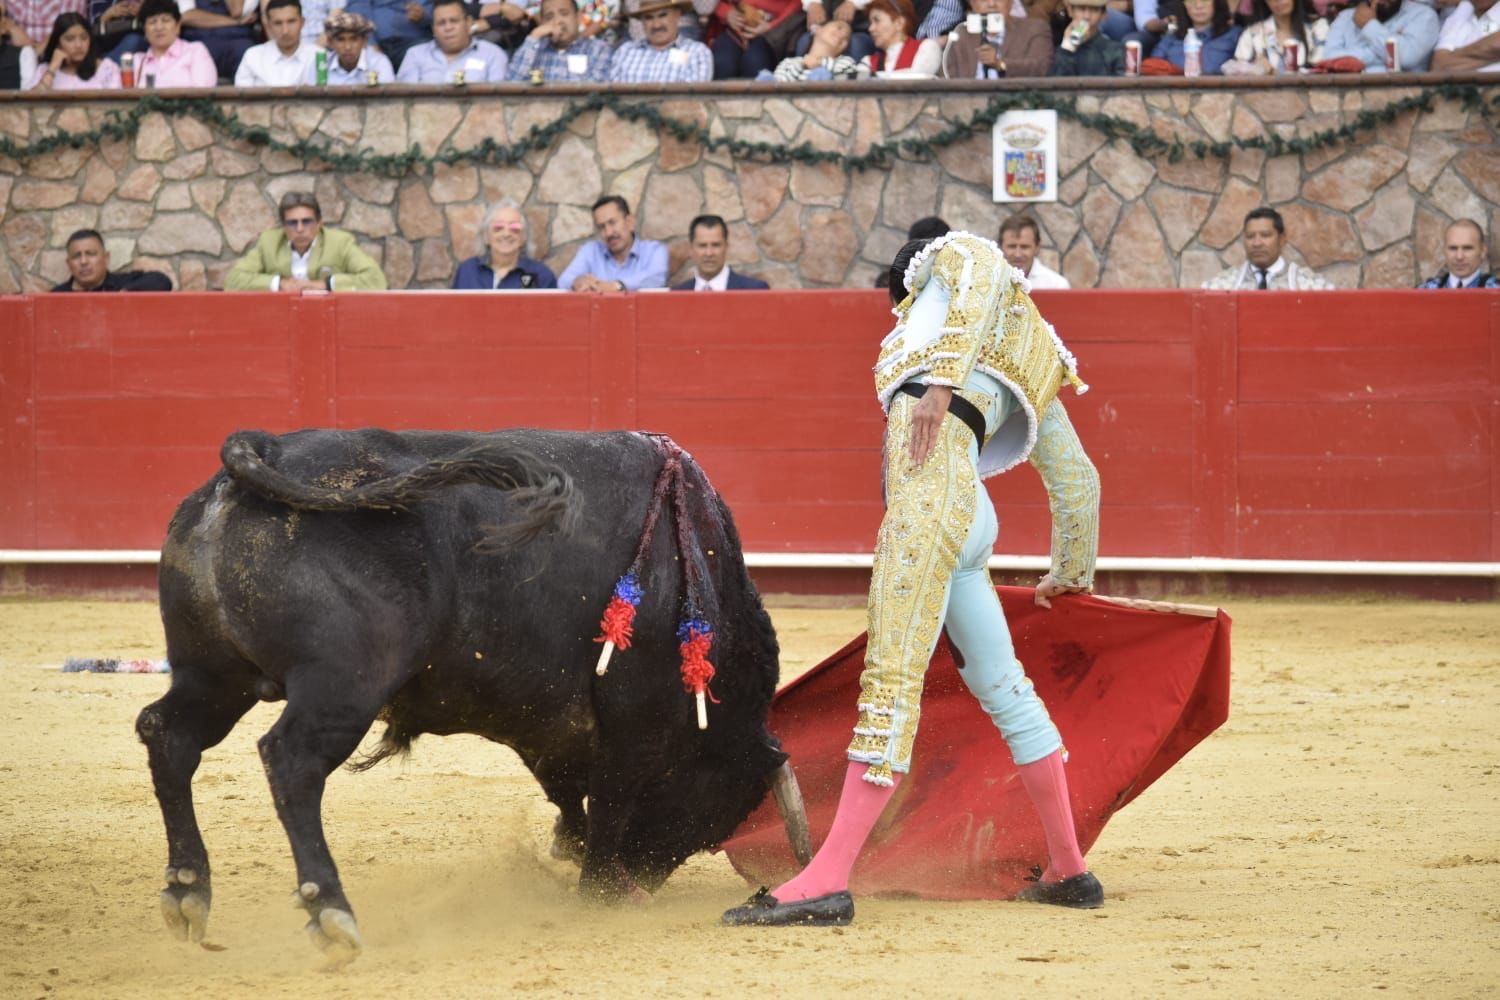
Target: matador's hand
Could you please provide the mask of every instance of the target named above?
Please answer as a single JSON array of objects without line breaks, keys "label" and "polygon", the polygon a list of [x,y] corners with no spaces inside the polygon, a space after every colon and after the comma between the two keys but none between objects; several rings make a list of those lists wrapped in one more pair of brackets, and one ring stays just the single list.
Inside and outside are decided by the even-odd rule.
[{"label": "matador's hand", "polygon": [[1067,586],[1055,581],[1049,574],[1041,579],[1035,589],[1034,601],[1036,605],[1047,608],[1051,607],[1050,599],[1064,594],[1089,592],[1090,588]]},{"label": "matador's hand", "polygon": [[948,410],[953,390],[951,386],[931,385],[913,408],[911,417],[910,456],[914,467],[920,468],[930,455],[937,442],[937,435],[943,419]]}]

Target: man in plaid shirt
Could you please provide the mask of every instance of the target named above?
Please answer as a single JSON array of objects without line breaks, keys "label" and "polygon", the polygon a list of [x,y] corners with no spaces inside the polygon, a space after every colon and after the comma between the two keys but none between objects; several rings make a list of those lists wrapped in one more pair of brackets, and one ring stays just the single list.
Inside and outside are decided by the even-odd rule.
[{"label": "man in plaid shirt", "polygon": [[86,0],[7,0],[5,7],[10,17],[38,47],[49,39],[54,20],[63,13],[72,12],[86,15]]},{"label": "man in plaid shirt", "polygon": [[543,81],[579,81],[604,82],[608,80],[612,51],[608,43],[597,37],[580,38],[580,13],[574,0],[542,0],[538,25],[516,51],[511,61],[508,76],[511,81],[529,81],[535,69],[541,71]]},{"label": "man in plaid shirt", "polygon": [[633,40],[623,42],[615,52],[611,62],[609,78],[611,82],[650,83],[705,82],[713,76],[712,53],[706,45],[679,36],[679,24],[683,11],[692,11],[692,0],[646,0],[631,12],[631,16],[640,19],[645,33],[645,41]]}]

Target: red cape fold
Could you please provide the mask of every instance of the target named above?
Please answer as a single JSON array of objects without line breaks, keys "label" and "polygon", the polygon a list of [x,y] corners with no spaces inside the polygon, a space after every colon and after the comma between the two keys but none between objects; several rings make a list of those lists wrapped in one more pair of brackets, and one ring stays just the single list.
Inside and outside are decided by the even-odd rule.
[{"label": "red cape fold", "polygon": [[[1058,726],[1069,754],[1067,772],[1079,844],[1086,853],[1111,817],[1228,718],[1231,620],[1222,610],[1215,617],[1124,607],[1088,596],[1054,598],[1052,610],[1035,607],[1030,588],[999,587],[999,592],[1020,659]],[[850,887],[857,894],[903,894],[932,899],[1005,899],[1021,889],[1032,866],[1046,865],[1045,837],[1003,739],[963,684],[946,638],[939,645],[928,670],[911,773],[901,783],[855,866]],[[789,754],[805,799],[815,849],[828,833],[845,772],[867,638],[863,634],[776,694],[770,724]],[[775,886],[798,871],[772,796],[722,845],[734,867],[752,883]]]}]

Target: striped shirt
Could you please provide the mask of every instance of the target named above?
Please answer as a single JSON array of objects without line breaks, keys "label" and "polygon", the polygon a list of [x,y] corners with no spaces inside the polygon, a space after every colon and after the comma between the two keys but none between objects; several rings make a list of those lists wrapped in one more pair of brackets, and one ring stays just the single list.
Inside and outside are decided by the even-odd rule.
[{"label": "striped shirt", "polygon": [[555,47],[551,39],[528,37],[516,51],[511,61],[508,76],[511,81],[529,81],[533,69],[541,69],[545,81],[579,81],[606,82],[609,78],[612,50],[602,38],[576,38],[568,48],[561,50]]}]

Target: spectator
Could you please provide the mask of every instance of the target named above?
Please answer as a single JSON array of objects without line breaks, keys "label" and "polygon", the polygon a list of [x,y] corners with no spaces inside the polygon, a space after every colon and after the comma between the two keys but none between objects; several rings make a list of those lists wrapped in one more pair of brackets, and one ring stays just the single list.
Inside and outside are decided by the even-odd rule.
[{"label": "spectator", "polygon": [[406,51],[396,78],[399,83],[425,83],[429,84],[502,82],[506,79],[507,57],[502,49],[490,42],[471,38],[470,21],[464,0],[432,0],[431,13],[433,41],[413,46]]},{"label": "spectator", "polygon": [[800,0],[720,0],[709,25],[709,34],[714,62],[714,79],[753,78],[777,65],[789,52],[804,30],[806,20]]},{"label": "spectator", "polygon": [[11,19],[34,47],[42,40],[50,37],[57,17],[65,13],[86,14],[86,0],[6,0],[5,8]]},{"label": "spectator", "polygon": [[1168,0],[1164,6],[1170,20],[1175,20],[1177,28],[1164,34],[1152,52],[1152,57],[1166,60],[1178,69],[1185,69],[1184,40],[1189,30],[1195,32],[1202,46],[1200,57],[1202,75],[1222,75],[1222,67],[1235,53],[1241,31],[1233,22],[1228,0]]},{"label": "spectator", "polygon": [[176,0],[143,0],[138,13],[147,48],[136,68],[137,86],[164,88],[177,87],[212,87],[217,84],[218,74],[213,55],[204,43],[180,38],[182,18]]},{"label": "spectator", "polygon": [[[327,17],[337,9],[332,6],[335,0],[300,0],[303,18],[302,39],[313,47],[315,53],[318,47],[325,47],[327,41],[326,28]],[[337,0],[337,2],[344,4],[345,0]]]},{"label": "spectator", "polygon": [[[329,41],[330,51],[327,62],[327,84],[331,86],[365,85],[369,83],[369,75],[374,72],[376,82],[383,84],[394,81],[394,71],[389,59],[383,54],[368,45],[368,39],[375,27],[367,18],[339,9],[328,15],[325,21],[325,30]],[[304,84],[312,85],[318,83],[315,59],[307,68],[303,80]]]},{"label": "spectator", "polygon": [[409,47],[432,40],[430,28],[432,0],[348,0],[345,11],[367,18],[374,26],[374,37],[379,48],[396,67],[400,67]]},{"label": "spectator", "polygon": [[681,36],[679,31],[683,13],[692,9],[691,0],[646,0],[629,15],[639,20],[645,32],[644,40],[626,40],[615,51],[610,68],[610,81],[629,83],[706,82],[713,76],[713,56],[706,45]]},{"label": "spectator", "polygon": [[1070,289],[1072,284],[1062,275],[1036,260],[1040,245],[1040,228],[1035,219],[1023,213],[1017,213],[1004,220],[999,231],[998,242],[1007,261],[1024,275],[1033,290],[1050,289]]},{"label": "spectator", "polygon": [[935,77],[940,70],[942,48],[934,39],[915,39],[917,20],[911,0],[871,0],[867,7],[870,35],[876,50],[860,62],[868,73],[885,78]]},{"label": "spectator", "polygon": [[543,81],[573,81],[584,80],[601,83],[608,81],[610,63],[613,52],[608,43],[597,35],[584,34],[583,19],[574,0],[543,0],[539,13],[538,24],[517,50],[510,65],[509,78],[514,81],[528,81],[535,70],[541,70]]},{"label": "spectator", "polygon": [[[1004,13],[1011,0],[970,0],[970,11],[985,18],[984,31],[970,32],[964,24],[959,26],[956,39],[950,39],[943,52],[941,76],[953,79],[990,79],[1046,76],[1052,64],[1054,49],[1050,28],[1041,20]],[[990,20],[1002,18],[1002,29],[997,35],[990,30]]]},{"label": "spectator", "polygon": [[179,0],[182,36],[186,41],[202,43],[212,56],[219,79],[233,80],[244,55],[258,41],[255,30],[258,13],[258,0]]},{"label": "spectator", "polygon": [[[839,79],[855,79],[859,74],[859,65],[847,52],[852,30],[849,24],[841,19],[827,20],[814,31],[812,44],[805,54],[788,56],[779,62],[771,78],[781,82],[798,82]],[[762,72],[756,79],[767,79],[767,74]]]},{"label": "spectator", "polygon": [[56,20],[31,85],[34,89],[63,91],[120,89],[121,83],[118,67],[100,54],[85,15],[69,12],[59,15]]},{"label": "spectator", "polygon": [[1260,207],[1250,211],[1244,219],[1243,237],[1247,261],[1241,265],[1229,268],[1214,278],[1203,283],[1202,288],[1222,290],[1327,290],[1335,287],[1311,270],[1286,261],[1281,254],[1286,242],[1284,221],[1278,212],[1268,207]]},{"label": "spectator", "polygon": [[484,3],[472,2],[465,4],[475,19],[470,29],[472,35],[497,45],[507,52],[508,56],[521,45],[536,26],[536,18],[524,7],[510,0],[493,0]]},{"label": "spectator", "polygon": [[1444,248],[1446,268],[1417,287],[1422,289],[1479,288],[1500,288],[1500,280],[1486,270],[1488,255],[1483,232],[1478,223],[1468,219],[1461,219],[1450,224],[1445,231]]},{"label": "spectator", "polygon": [[[1308,0],[1255,0],[1256,22],[1242,32],[1233,59],[1224,65],[1223,72],[1234,75],[1262,75],[1296,73],[1323,60],[1328,28],[1326,20],[1315,15],[1308,5]],[[1298,64],[1289,68],[1286,64],[1283,42],[1294,39],[1298,44]]]},{"label": "spectator", "polygon": [[689,236],[695,267],[694,277],[674,286],[673,291],[766,290],[770,285],[760,279],[735,273],[726,263],[728,244],[727,225],[722,217],[715,215],[699,215],[690,222]]},{"label": "spectator", "polygon": [[66,244],[67,262],[71,278],[51,288],[53,292],[148,291],[172,291],[172,282],[166,275],[152,271],[109,272],[109,255],[100,232],[90,229],[83,229],[72,233]]},{"label": "spectator", "polygon": [[1500,72],[1500,9],[1495,0],[1462,0],[1442,24],[1431,63],[1432,70],[1448,73],[1457,72]]},{"label": "spectator", "polygon": [[1124,70],[1124,43],[1100,35],[1099,26],[1104,19],[1105,0],[1067,0],[1066,9],[1070,21],[1049,72],[1053,76],[1121,76]]},{"label": "spectator", "polygon": [[1325,61],[1351,57],[1363,63],[1365,72],[1386,72],[1386,41],[1390,38],[1398,39],[1398,70],[1405,71],[1426,71],[1439,33],[1438,18],[1432,7],[1417,0],[1363,0],[1356,5],[1346,8],[1334,19],[1324,49]]},{"label": "spectator", "polygon": [[316,46],[305,41],[302,34],[303,18],[299,0],[270,0],[263,9],[263,21],[269,40],[248,50],[241,61],[235,76],[235,86],[242,87],[295,86],[301,83],[315,60]]},{"label": "spectator", "polygon": [[794,45],[793,55],[806,55],[810,49],[814,38],[813,34],[819,26],[831,20],[841,21],[849,25],[851,33],[848,44],[848,54],[858,63],[875,52],[875,45],[869,33],[867,10],[867,3],[860,0],[804,0],[804,11],[807,29]]},{"label": "spectator", "polygon": [[480,224],[478,235],[479,254],[469,258],[460,265],[452,281],[452,288],[493,290],[510,289],[557,289],[557,278],[545,264],[523,254],[527,243],[527,225],[516,201],[506,198],[490,206]]},{"label": "spectator", "polygon": [[323,226],[319,203],[312,193],[292,191],[282,197],[279,207],[281,226],[262,233],[255,244],[230,270],[226,279],[226,289],[294,292],[314,289],[331,291],[384,290],[388,283],[378,264],[357,246],[353,236],[347,232]]},{"label": "spectator", "polygon": [[559,278],[558,287],[567,290],[594,292],[622,291],[665,287],[668,269],[668,251],[660,242],[636,238],[635,219],[626,200],[618,195],[606,195],[595,202],[592,209],[594,225],[600,238],[583,246]]},{"label": "spectator", "polygon": [[0,90],[19,90],[36,77],[37,57],[32,41],[14,20],[9,19],[4,0],[0,0]]}]

